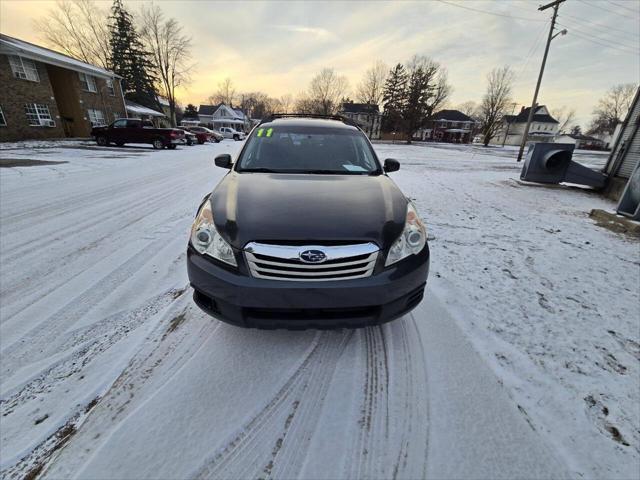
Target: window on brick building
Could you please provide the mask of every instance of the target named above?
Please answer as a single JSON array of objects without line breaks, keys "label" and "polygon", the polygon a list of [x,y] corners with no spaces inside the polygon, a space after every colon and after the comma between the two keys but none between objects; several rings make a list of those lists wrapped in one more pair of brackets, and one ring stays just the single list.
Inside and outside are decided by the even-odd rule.
[{"label": "window on brick building", "polygon": [[106,81],[106,85],[107,91],[111,96],[115,96],[115,91],[113,79],[107,79]]},{"label": "window on brick building", "polygon": [[25,111],[28,122],[30,126],[38,126],[55,127],[55,122],[51,116],[48,105],[42,104],[28,103],[30,104],[25,104]]},{"label": "window on brick building", "polygon": [[31,81],[38,82],[40,81],[39,76],[35,62],[29,59],[24,58],[17,56],[9,56],[9,60],[12,71],[15,77],[18,78]]},{"label": "window on brick building", "polygon": [[0,108],[0,127],[6,127],[7,125],[6,119],[3,112],[1,105]]},{"label": "window on brick building", "polygon": [[79,77],[82,89],[86,91],[93,92],[97,92],[97,89],[95,79],[93,76],[85,74],[86,73],[79,73]]},{"label": "window on brick building", "polygon": [[103,113],[101,110],[93,109],[88,109],[88,114],[91,125],[94,126],[105,125],[105,118]]}]

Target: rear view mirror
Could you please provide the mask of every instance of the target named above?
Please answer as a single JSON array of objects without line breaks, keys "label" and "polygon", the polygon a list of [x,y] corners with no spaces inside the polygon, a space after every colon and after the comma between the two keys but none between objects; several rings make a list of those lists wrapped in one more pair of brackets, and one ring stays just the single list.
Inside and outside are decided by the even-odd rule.
[{"label": "rear view mirror", "polygon": [[232,160],[231,155],[227,154],[221,154],[217,156],[216,156],[214,161],[216,166],[227,169],[230,169],[232,166]]},{"label": "rear view mirror", "polygon": [[390,172],[398,171],[400,167],[400,163],[397,160],[389,158],[384,160],[384,168],[385,172],[389,173]]}]

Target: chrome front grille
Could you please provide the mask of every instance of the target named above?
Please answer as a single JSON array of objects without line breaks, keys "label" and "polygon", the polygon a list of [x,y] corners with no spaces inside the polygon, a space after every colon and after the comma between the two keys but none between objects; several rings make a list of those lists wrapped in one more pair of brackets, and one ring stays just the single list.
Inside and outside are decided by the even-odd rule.
[{"label": "chrome front grille", "polygon": [[[379,248],[373,243],[333,246],[294,246],[263,244],[252,242],[245,247],[245,255],[251,275],[256,278],[291,281],[327,281],[346,280],[371,276],[378,256]],[[301,259],[301,253],[309,250],[320,251],[327,257],[324,261],[317,263],[309,263]]]}]

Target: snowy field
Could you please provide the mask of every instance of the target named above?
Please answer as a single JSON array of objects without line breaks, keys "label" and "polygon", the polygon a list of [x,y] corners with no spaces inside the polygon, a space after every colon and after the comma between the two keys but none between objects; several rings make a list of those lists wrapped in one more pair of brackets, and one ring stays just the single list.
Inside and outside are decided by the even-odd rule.
[{"label": "snowy field", "polygon": [[[396,157],[403,167],[391,176],[417,205],[433,237],[431,269],[425,301],[408,316],[381,327],[354,331],[304,332],[243,330],[211,319],[194,307],[184,266],[188,229],[198,204],[226,172],[212,165],[216,153],[236,153],[242,144],[230,141],[169,151],[146,148],[99,148],[82,141],[0,145],[0,340],[0,474],[5,478],[114,478],[636,478],[640,477],[640,247],[638,241],[598,227],[587,215],[592,208],[613,209],[613,203],[585,190],[521,185],[513,149],[447,145],[375,145],[380,158]],[[574,157],[591,166],[603,166],[607,155],[584,152]]]}]

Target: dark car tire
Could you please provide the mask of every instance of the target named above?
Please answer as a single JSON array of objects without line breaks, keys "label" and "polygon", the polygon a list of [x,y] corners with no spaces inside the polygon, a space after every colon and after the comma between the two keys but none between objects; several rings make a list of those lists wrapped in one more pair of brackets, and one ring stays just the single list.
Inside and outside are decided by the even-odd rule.
[{"label": "dark car tire", "polygon": [[96,137],[96,142],[98,146],[108,146],[109,144],[109,143],[106,136],[101,135]]},{"label": "dark car tire", "polygon": [[197,143],[201,145],[205,143],[205,141],[200,139],[197,141],[199,142]]},{"label": "dark car tire", "polygon": [[154,149],[161,149],[165,146],[163,140],[159,138],[153,140],[152,145]]},{"label": "dark car tire", "polygon": [[190,146],[194,145],[193,144],[193,140],[189,139],[187,141],[187,145]]},{"label": "dark car tire", "polygon": [[240,139],[239,135],[234,135],[233,137],[234,141],[239,141]]},{"label": "dark car tire", "polygon": [[116,142],[116,146],[121,147],[125,146],[124,145],[124,142]]},{"label": "dark car tire", "polygon": [[173,144],[169,144],[171,145],[167,145],[167,148],[172,150],[176,149],[177,145]]},{"label": "dark car tire", "polygon": [[216,143],[220,143],[221,140],[219,139],[215,139],[214,142]]}]

